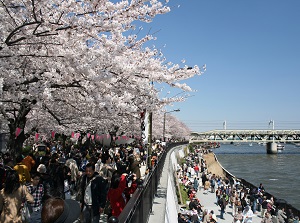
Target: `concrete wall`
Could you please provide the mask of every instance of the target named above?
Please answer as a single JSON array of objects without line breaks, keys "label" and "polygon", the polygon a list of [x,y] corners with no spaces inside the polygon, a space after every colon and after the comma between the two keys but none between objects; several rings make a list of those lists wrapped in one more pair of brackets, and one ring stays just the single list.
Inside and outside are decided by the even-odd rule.
[{"label": "concrete wall", "polygon": [[[149,218],[148,223],[174,223],[178,222],[177,218],[179,209],[178,201],[176,193],[176,183],[174,180],[174,173],[176,169],[177,163],[176,155],[181,149],[183,152],[183,148],[187,145],[178,146],[171,150],[167,155],[166,159],[160,180],[158,187],[158,196],[154,200],[152,208],[152,213]],[[185,153],[180,152],[181,155]]]},{"label": "concrete wall", "polygon": [[174,172],[175,174],[177,164],[178,164],[177,160],[177,156],[184,157],[184,153],[183,150],[184,146],[180,146],[175,148],[170,155],[170,164],[168,178],[167,197],[166,208],[165,219],[165,223],[173,223],[178,221],[177,218],[179,210],[178,199],[176,193],[176,183],[174,180]]},{"label": "concrete wall", "polygon": [[172,174],[169,174],[168,181],[167,193],[167,197],[165,217],[165,223],[172,223],[177,222],[177,212],[178,214],[177,207],[177,198],[176,193],[173,182],[172,183],[171,177],[172,179]]}]

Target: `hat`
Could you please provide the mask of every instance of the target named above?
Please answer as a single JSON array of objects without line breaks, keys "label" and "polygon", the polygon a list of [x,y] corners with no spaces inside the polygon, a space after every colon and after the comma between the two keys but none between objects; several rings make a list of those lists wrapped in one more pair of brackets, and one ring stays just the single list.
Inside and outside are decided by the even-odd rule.
[{"label": "hat", "polygon": [[64,208],[63,212],[59,217],[54,223],[72,223],[77,220],[80,216],[80,212],[81,212],[79,203],[75,200],[70,199],[66,199],[65,201],[64,199]]},{"label": "hat", "polygon": [[40,173],[46,173],[46,166],[44,164],[40,164],[37,169],[37,172]]}]

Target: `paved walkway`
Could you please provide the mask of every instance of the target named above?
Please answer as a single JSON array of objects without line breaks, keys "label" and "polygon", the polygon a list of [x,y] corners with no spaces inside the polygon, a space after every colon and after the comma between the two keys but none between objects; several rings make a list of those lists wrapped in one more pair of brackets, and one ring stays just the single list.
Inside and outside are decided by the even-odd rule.
[{"label": "paved walkway", "polygon": [[[220,216],[220,208],[216,203],[216,198],[215,193],[208,192],[207,194],[202,193],[204,192],[203,188],[201,188],[197,193],[196,195],[198,199],[199,199],[202,206],[204,206],[203,209],[213,210],[215,214],[218,219],[218,223],[233,223],[232,208],[230,205],[227,205],[224,216],[225,219],[221,219]],[[257,212],[257,214],[254,214],[253,217],[253,223],[261,223],[262,218],[260,218],[260,212]]]},{"label": "paved walkway", "polygon": [[[216,204],[216,200],[215,193],[208,192],[207,194],[202,193],[204,192],[203,188],[199,189],[196,195],[200,202],[202,206],[203,204],[203,210],[205,209],[210,210],[208,211],[213,210],[215,214],[218,219],[218,223],[233,223],[232,208],[229,204],[226,208],[226,210],[224,216],[225,219],[221,219],[220,216],[220,207]],[[165,213],[164,209],[166,205],[162,205],[166,202],[166,197],[156,197],[153,206],[153,212],[150,216],[148,223],[162,223],[157,221],[159,220],[157,219],[161,219],[163,214]],[[252,223],[261,223],[260,212],[257,212],[257,214],[254,214]],[[146,166],[142,165],[144,166],[141,166],[141,170],[142,178],[144,177]],[[105,223],[106,221],[105,216],[102,216],[101,222]],[[162,174],[163,178],[167,179],[168,174]],[[165,168],[164,171],[168,172],[168,168]],[[190,180],[193,181],[192,177]],[[164,180],[160,179],[160,181]],[[157,199],[161,199],[160,201]]]},{"label": "paved walkway", "polygon": [[[202,206],[204,206],[203,209],[213,210],[215,214],[218,219],[218,223],[233,223],[232,208],[229,204],[226,208],[224,216],[224,219],[220,219],[220,208],[216,203],[216,198],[215,193],[211,193],[209,192],[206,194],[202,193],[204,192],[203,187],[197,192],[196,196],[198,197]],[[149,217],[148,223],[163,223],[164,216],[166,207],[165,205],[166,201],[166,196],[157,196],[159,197],[155,197],[154,202],[152,208],[152,212]],[[158,187],[158,193],[160,194],[161,191],[165,192],[165,189],[167,185],[166,180],[167,179],[169,174],[170,174],[169,165],[165,165],[160,180]],[[257,212],[257,214],[254,214],[252,223],[261,223],[262,218],[260,218],[260,212]],[[170,161],[167,157],[166,161],[168,162]],[[193,182],[193,178],[189,179]],[[141,169],[142,173],[144,172]],[[171,222],[174,223],[178,223],[176,222]],[[201,184],[201,180],[199,183]],[[180,207],[182,206],[181,204]]]}]

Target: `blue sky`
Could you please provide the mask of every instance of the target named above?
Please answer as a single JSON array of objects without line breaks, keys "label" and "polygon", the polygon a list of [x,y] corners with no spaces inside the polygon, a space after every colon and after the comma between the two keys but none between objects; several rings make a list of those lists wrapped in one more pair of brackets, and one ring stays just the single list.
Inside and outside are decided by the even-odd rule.
[{"label": "blue sky", "polygon": [[184,59],[189,66],[206,64],[207,70],[203,75],[192,78],[186,82],[197,92],[190,93],[194,96],[182,103],[175,104],[167,110],[180,108],[181,112],[171,113],[188,125],[192,131],[203,131],[223,128],[223,121],[227,121],[227,129],[269,129],[268,123],[272,119],[275,123],[275,129],[300,129],[300,120],[299,116],[300,104],[300,89],[299,85],[300,73],[300,0],[281,1],[277,0],[251,0],[246,1],[230,0],[170,0],[169,4],[172,8],[170,13],[156,17],[153,23],[146,25],[151,28],[151,32],[160,31],[155,34],[158,40],[153,43],[161,49],[168,60],[177,63]]}]

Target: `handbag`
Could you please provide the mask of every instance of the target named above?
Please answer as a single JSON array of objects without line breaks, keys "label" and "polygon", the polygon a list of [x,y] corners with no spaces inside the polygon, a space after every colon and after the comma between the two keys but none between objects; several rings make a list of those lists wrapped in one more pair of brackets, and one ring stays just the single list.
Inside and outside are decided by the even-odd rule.
[{"label": "handbag", "polygon": [[31,213],[30,213],[28,201],[27,203],[26,198],[24,191],[24,186],[22,186],[22,201],[21,212],[21,216],[22,222],[26,222],[24,223],[30,222]]},{"label": "handbag", "polygon": [[108,201],[107,199],[104,209],[103,213],[104,211],[104,214],[109,215],[111,215],[112,210],[111,207],[109,199]]}]

